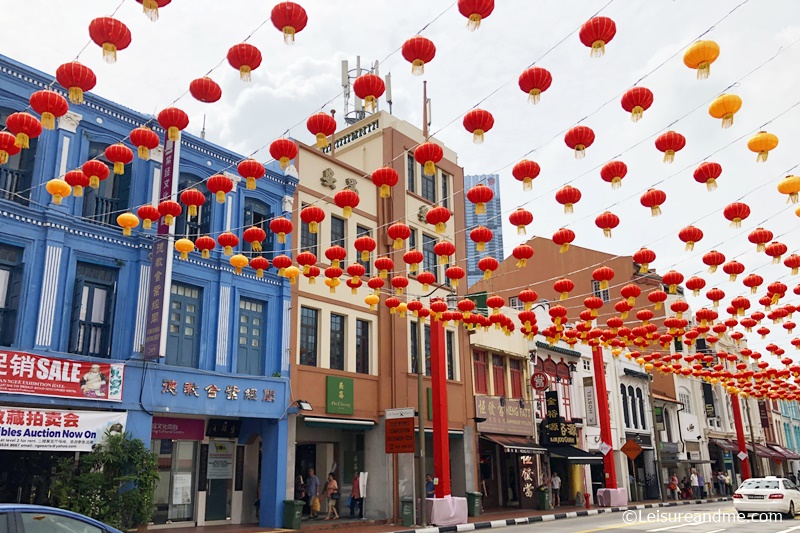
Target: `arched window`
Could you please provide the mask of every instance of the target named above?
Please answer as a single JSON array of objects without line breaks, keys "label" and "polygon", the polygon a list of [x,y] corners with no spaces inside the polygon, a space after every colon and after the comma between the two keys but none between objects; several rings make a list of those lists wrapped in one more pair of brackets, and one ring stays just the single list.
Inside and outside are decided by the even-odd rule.
[{"label": "arched window", "polygon": [[[32,183],[32,177],[37,149],[38,139],[30,139],[28,148],[13,156],[9,157],[8,162],[0,167],[0,198],[19,203],[23,205],[28,205],[30,196],[30,190]],[[7,109],[0,109],[0,129],[4,129],[6,118],[15,111]]]},{"label": "arched window", "polygon": [[690,394],[687,388],[683,387],[678,387],[678,399],[683,405],[683,411],[687,414],[693,414],[692,399]]},{"label": "arched window", "polygon": [[188,218],[188,207],[182,206],[184,211],[175,219],[175,238],[188,238],[194,241],[200,236],[210,234],[210,224],[213,201],[214,199],[208,191],[203,180],[197,176],[191,174],[181,173],[179,179],[178,194],[186,189],[194,187],[204,194],[205,198],[205,203],[198,207],[198,212],[196,217]]},{"label": "arched window", "polygon": [[628,396],[630,403],[630,408],[633,426],[634,430],[639,428],[637,413],[637,410],[635,394],[633,386],[628,386]]},{"label": "arched window", "polygon": [[622,402],[624,421],[626,427],[630,427],[630,420],[628,406],[628,402],[625,384],[621,384],[620,387]]},{"label": "arched window", "polygon": [[641,424],[641,429],[647,429],[645,411],[644,402],[641,388],[637,386],[636,391],[636,397],[638,401],[639,407],[639,416]]},{"label": "arched window", "polygon": [[246,198],[244,208],[244,229],[253,226],[261,227],[266,233],[266,238],[262,245],[262,255],[271,260],[275,256],[274,247],[274,234],[270,231],[269,224],[274,216],[274,214],[270,206],[263,202],[252,198]]},{"label": "arched window", "polygon": [[116,218],[120,212],[128,209],[129,203],[132,168],[132,164],[125,165],[123,174],[117,175],[113,173],[113,165],[105,157],[104,152],[108,145],[104,143],[90,142],[87,160],[96,159],[107,164],[111,171],[107,179],[101,181],[99,188],[85,187],[83,199],[83,217],[102,225],[116,226]]},{"label": "arched window", "polygon": [[662,409],[662,415],[663,419],[664,429],[666,433],[666,438],[667,442],[674,442],[673,440],[672,433],[670,415],[668,410],[665,405]]}]

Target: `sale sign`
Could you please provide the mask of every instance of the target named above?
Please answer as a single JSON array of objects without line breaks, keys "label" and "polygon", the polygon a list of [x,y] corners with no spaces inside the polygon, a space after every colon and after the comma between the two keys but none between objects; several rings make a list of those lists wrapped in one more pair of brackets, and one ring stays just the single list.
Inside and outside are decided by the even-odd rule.
[{"label": "sale sign", "polygon": [[78,398],[120,402],[122,398],[124,363],[101,363],[61,359],[22,352],[0,351],[0,393],[19,394],[68,398]]},{"label": "sale sign", "polygon": [[0,449],[13,450],[91,451],[93,446],[103,439],[107,431],[111,433],[124,433],[127,416],[127,412],[71,411],[6,407],[0,406]]}]

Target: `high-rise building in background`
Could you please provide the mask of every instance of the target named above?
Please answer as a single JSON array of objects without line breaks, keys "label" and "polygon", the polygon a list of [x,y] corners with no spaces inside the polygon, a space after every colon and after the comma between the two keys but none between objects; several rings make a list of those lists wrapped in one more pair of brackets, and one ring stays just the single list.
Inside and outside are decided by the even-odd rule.
[{"label": "high-rise building in background", "polygon": [[500,196],[500,177],[496,174],[490,175],[477,175],[465,176],[465,191],[480,183],[490,187],[494,193],[493,199],[486,203],[486,213],[481,215],[475,214],[475,206],[464,197],[466,204],[466,227],[470,229],[482,224],[493,232],[493,237],[491,241],[486,243],[484,252],[478,252],[476,248],[477,244],[467,237],[467,271],[468,285],[470,286],[482,278],[483,273],[478,267],[478,261],[483,257],[494,256],[498,261],[502,261],[504,256],[503,239],[503,221]]}]

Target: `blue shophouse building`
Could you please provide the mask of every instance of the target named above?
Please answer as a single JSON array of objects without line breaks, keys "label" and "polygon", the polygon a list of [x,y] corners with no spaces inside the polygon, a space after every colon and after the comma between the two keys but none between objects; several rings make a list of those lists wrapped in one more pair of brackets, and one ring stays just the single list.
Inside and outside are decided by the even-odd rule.
[{"label": "blue shophouse building", "polygon": [[[106,146],[126,138],[132,129],[147,123],[164,139],[154,119],[88,93],[82,106],[71,104],[69,113],[0,169],[0,501],[47,503],[50,471],[56,460],[88,448],[73,437],[77,431],[90,441],[118,423],[158,454],[160,471],[154,525],[251,523],[280,528],[286,491],[287,412],[290,407],[288,344],[290,293],[288,282],[270,269],[259,279],[251,268],[238,276],[218,246],[207,260],[194,251],[186,261],[174,259],[168,312],[166,356],[150,363],[142,360],[150,279],[150,253],[156,232],[138,227],[126,238],[116,224],[117,214],[158,200],[162,147],[152,151],[150,160],[134,158],[121,175],[112,175],[96,189],[86,188],[83,197],[70,196],[56,206],[45,189],[45,182],[102,155]],[[289,211],[297,179],[271,170],[249,191],[236,175],[236,165],[244,157],[186,133],[180,141],[179,190],[194,185],[208,196],[197,217],[187,220],[186,210],[174,223],[176,237],[216,236],[228,229],[241,236],[242,229],[256,224],[268,231],[263,254],[268,258],[291,248],[270,238],[268,223],[272,217]],[[0,126],[12,112],[26,110],[30,93],[51,86],[54,78],[0,55]],[[237,183],[222,205],[205,188],[203,180],[216,173],[228,173]],[[236,249],[248,255],[251,247],[244,242]]]}]

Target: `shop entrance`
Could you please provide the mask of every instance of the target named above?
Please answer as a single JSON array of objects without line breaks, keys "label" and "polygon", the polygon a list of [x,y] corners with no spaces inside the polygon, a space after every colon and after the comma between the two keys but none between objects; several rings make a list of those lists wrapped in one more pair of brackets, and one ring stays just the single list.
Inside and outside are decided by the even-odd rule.
[{"label": "shop entrance", "polygon": [[154,505],[156,509],[153,518],[154,524],[165,524],[194,521],[195,512],[196,478],[195,480],[197,446],[195,441],[176,441],[169,439],[156,439],[151,442],[151,449],[158,453],[159,481],[156,488]]},{"label": "shop entrance", "polygon": [[208,484],[206,494],[205,517],[206,522],[230,520],[231,516],[233,490],[234,464],[236,449],[236,443],[231,441],[211,440],[208,445],[209,449],[208,469],[207,476]]},{"label": "shop entrance", "polygon": [[50,505],[50,490],[53,476],[60,461],[75,457],[75,452],[48,452],[30,450],[16,451],[0,450],[0,502],[46,505]]}]

